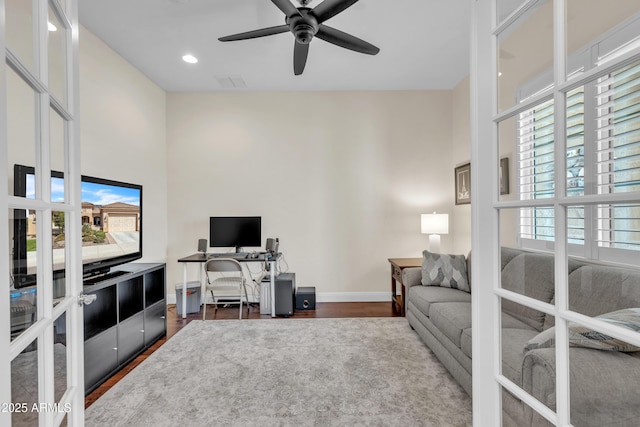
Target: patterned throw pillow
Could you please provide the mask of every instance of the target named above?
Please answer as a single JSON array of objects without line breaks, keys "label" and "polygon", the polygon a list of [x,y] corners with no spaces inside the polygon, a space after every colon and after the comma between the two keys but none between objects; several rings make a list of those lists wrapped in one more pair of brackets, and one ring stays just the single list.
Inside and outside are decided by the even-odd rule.
[{"label": "patterned throw pillow", "polygon": [[[571,347],[581,347],[601,350],[627,352],[633,352],[640,351],[640,347],[628,343],[610,336],[571,322],[569,324],[569,342]],[[637,332],[640,331],[640,308],[629,308],[601,315],[596,317],[597,319],[629,329]],[[542,332],[525,344],[524,352],[539,348],[550,348],[555,346],[555,326]]]},{"label": "patterned throw pillow", "polygon": [[423,253],[422,276],[422,285],[429,286],[437,286],[448,287],[461,290],[466,292],[470,292],[470,288],[468,282],[466,261],[464,255],[453,255],[433,253],[425,250]]}]

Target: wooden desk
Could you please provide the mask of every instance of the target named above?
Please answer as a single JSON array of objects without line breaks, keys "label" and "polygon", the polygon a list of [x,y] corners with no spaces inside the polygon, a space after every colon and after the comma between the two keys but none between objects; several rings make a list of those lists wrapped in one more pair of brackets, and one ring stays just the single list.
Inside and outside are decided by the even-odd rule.
[{"label": "wooden desk", "polygon": [[[421,267],[423,259],[421,258],[392,258],[388,259],[391,265],[391,282],[392,304],[393,313],[401,313],[402,316],[405,316],[405,287],[402,283],[402,269],[410,267]],[[397,295],[396,283],[400,283],[401,287],[401,296]]]}]

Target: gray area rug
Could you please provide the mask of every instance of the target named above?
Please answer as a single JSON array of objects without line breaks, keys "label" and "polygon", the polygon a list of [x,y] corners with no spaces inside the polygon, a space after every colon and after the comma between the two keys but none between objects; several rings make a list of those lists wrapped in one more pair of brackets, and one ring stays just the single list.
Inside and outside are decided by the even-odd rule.
[{"label": "gray area rug", "polygon": [[401,426],[471,426],[471,400],[412,330],[405,318],[353,318],[348,319],[290,319],[193,321],[174,336],[86,410],[86,426]]}]

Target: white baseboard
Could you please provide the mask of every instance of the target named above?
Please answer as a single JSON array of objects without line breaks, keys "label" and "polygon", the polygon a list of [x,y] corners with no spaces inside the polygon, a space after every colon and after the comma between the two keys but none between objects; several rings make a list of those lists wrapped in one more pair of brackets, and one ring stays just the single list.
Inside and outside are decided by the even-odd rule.
[{"label": "white baseboard", "polygon": [[[320,292],[316,294],[316,302],[391,302],[390,292]],[[176,304],[176,294],[167,294],[166,297],[167,304]],[[211,302],[211,296],[209,295],[206,302]]]},{"label": "white baseboard", "polygon": [[319,302],[391,302],[391,297],[390,292],[320,292],[316,294],[316,301]]}]

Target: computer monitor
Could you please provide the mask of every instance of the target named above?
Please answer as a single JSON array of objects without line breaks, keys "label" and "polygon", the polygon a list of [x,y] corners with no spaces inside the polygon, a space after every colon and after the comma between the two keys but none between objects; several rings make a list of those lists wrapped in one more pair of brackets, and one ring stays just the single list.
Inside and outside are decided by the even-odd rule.
[{"label": "computer monitor", "polygon": [[261,217],[251,216],[253,217],[210,217],[210,234],[209,243],[210,247],[235,247],[236,252],[242,252],[243,247],[261,247]]}]

